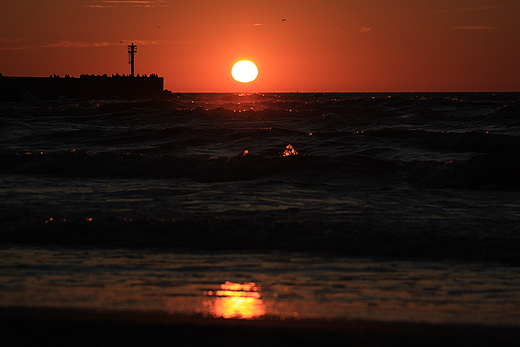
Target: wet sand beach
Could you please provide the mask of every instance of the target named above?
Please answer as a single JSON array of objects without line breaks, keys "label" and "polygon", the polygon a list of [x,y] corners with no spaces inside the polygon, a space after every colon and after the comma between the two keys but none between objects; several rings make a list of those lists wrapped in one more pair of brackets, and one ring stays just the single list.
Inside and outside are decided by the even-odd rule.
[{"label": "wet sand beach", "polygon": [[167,346],[272,346],[276,345],[313,346],[452,346],[516,346],[520,338],[520,331],[517,327],[444,324],[426,324],[333,320],[299,320],[290,319],[282,321],[278,319],[247,320],[206,318],[196,315],[180,315],[150,314],[134,312],[104,312],[100,311],[33,308],[0,308],[0,323],[2,327],[0,342],[5,346],[29,345],[106,346]]}]

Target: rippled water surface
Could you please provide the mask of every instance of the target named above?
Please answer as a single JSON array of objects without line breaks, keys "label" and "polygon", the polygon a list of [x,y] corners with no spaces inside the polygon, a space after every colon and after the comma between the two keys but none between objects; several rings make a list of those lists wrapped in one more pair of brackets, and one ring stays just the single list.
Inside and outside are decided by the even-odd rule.
[{"label": "rippled water surface", "polygon": [[520,110],[518,93],[483,93],[311,94],[291,93],[283,94],[175,94],[171,100],[40,100],[0,103],[0,243],[1,249],[0,306],[47,306],[171,312],[227,317],[343,318],[443,322],[479,322],[487,324],[515,324],[519,323],[520,205]]},{"label": "rippled water surface", "polygon": [[366,258],[312,256],[295,253],[175,253],[160,251],[120,249],[107,250],[93,249],[47,249],[14,247],[1,249],[0,286],[1,306],[51,307],[174,313],[245,319],[304,319],[309,318],[332,319],[352,319],[441,323],[475,323],[497,325],[517,325],[520,318],[520,270],[494,264],[446,262],[421,262]]}]

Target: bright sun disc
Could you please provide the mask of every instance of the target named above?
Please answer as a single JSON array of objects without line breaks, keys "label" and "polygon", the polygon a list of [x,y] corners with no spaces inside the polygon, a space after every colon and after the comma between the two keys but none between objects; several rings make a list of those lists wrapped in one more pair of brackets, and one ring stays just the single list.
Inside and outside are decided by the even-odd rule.
[{"label": "bright sun disc", "polygon": [[253,81],[257,78],[258,74],[258,69],[256,65],[252,61],[246,60],[242,60],[237,62],[236,62],[232,68],[231,73],[233,78],[237,81],[243,83],[248,83]]}]

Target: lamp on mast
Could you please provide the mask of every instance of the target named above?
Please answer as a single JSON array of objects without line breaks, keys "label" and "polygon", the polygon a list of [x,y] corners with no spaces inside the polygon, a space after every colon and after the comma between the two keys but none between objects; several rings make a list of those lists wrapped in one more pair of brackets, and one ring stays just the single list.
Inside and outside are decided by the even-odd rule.
[{"label": "lamp on mast", "polygon": [[135,54],[136,52],[137,54],[137,46],[133,44],[133,41],[132,44],[128,46],[129,59],[129,63],[131,68],[131,74],[130,74],[133,78],[134,74],[134,66],[135,58],[134,60]]}]

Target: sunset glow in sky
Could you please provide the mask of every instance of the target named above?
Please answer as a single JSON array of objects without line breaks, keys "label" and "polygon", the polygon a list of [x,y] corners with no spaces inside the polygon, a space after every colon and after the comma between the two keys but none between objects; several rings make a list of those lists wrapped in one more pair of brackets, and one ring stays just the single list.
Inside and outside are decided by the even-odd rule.
[{"label": "sunset glow in sky", "polygon": [[[343,91],[347,92],[444,91],[520,91],[520,2],[516,0],[444,0],[428,1],[406,0],[237,0],[133,1],[64,0],[3,0],[0,5],[0,72],[5,76],[33,76],[97,74],[130,74],[126,46],[133,42],[138,46],[135,62],[136,75],[155,73],[165,78],[165,88],[175,92],[242,92]],[[261,72],[255,81],[245,84],[235,81],[229,73],[233,64],[242,59],[252,60]]]}]

